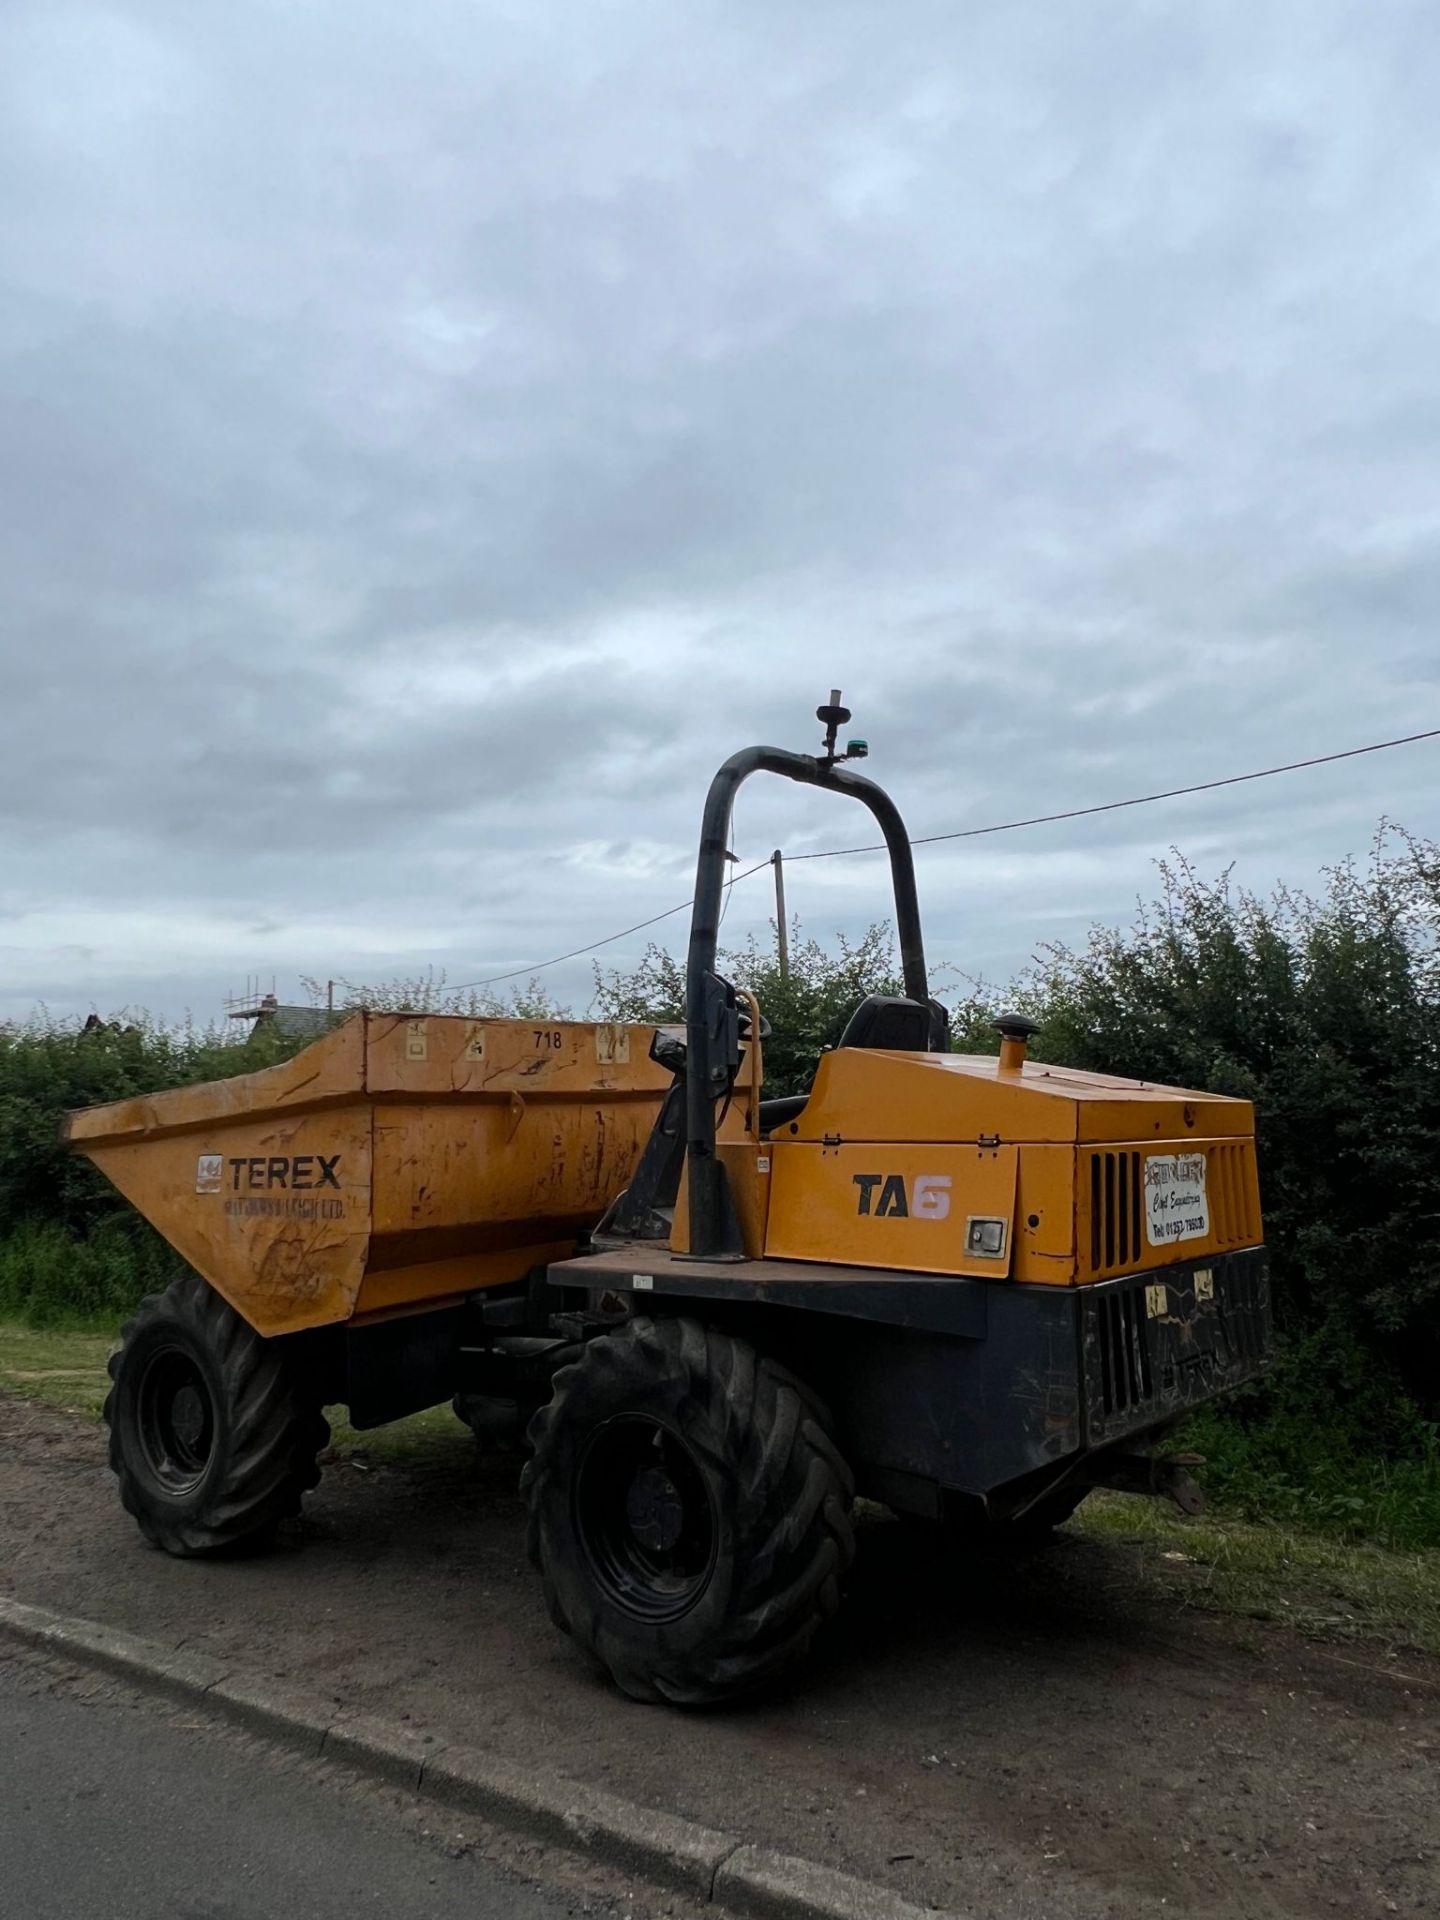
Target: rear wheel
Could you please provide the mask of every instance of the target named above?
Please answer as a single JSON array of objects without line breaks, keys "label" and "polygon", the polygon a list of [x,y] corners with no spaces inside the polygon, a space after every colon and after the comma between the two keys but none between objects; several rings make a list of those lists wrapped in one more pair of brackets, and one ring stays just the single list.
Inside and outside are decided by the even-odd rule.
[{"label": "rear wheel", "polygon": [[534,1453],[521,1479],[529,1511],[529,1553],[543,1574],[552,1619],[600,1662],[631,1697],[694,1706],[750,1692],[803,1657],[823,1621],[836,1612],[855,1546],[849,1517],[854,1485],[818,1400],[788,1372],[741,1341],[689,1320],[636,1320],[621,1332],[591,1340],[578,1361],[555,1375],[553,1397],[531,1424]]},{"label": "rear wheel", "polygon": [[329,1439],[329,1428],[313,1398],[304,1396],[276,1344],[261,1337],[200,1277],[187,1273],[160,1295],[148,1297],[122,1332],[122,1345],[108,1365],[113,1384],[103,1412],[110,1429],[109,1457],[123,1504],[152,1543],[182,1557],[211,1553],[265,1539],[279,1521],[299,1511],[303,1493],[319,1481],[317,1456]]}]

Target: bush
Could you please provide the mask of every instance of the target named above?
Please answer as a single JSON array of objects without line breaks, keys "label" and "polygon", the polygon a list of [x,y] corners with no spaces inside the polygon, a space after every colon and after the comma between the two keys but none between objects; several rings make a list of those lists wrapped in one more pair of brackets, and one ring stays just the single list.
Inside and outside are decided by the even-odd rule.
[{"label": "bush", "polygon": [[1392,1369],[1341,1329],[1321,1329],[1304,1335],[1279,1337],[1274,1371],[1266,1379],[1189,1421],[1180,1443],[1206,1456],[1205,1489],[1220,1507],[1354,1539],[1371,1538],[1405,1551],[1440,1546],[1440,1432],[1399,1384]]},{"label": "bush", "polygon": [[293,1053],[301,1043],[263,1029],[254,1038],[236,1038],[218,1029],[171,1028],[143,1019],[73,1025],[41,1016],[27,1023],[0,1025],[0,1310],[45,1326],[117,1318],[132,1309],[145,1292],[164,1286],[177,1268],[177,1257],[89,1162],[69,1152],[59,1140],[61,1121],[70,1109],[259,1069]]},{"label": "bush", "polygon": [[161,1291],[182,1268],[178,1257],[162,1238],[138,1219],[108,1223],[87,1237],[52,1224],[24,1222],[0,1239],[0,1317],[17,1319],[37,1327],[62,1328],[116,1323],[131,1313],[146,1294]]},{"label": "bush", "polygon": [[1129,930],[1096,930],[1083,950],[1053,947],[1022,986],[1022,998],[1043,1025],[1033,1051],[1057,1062],[1243,1096],[1255,1102],[1263,1205],[1280,1325],[1294,1336],[1324,1330],[1398,1373],[1408,1393],[1434,1412],[1440,1351],[1440,985],[1433,932],[1440,909],[1440,859],[1429,845],[1382,835],[1366,871],[1347,864],[1329,872],[1323,898],[1286,891],[1265,899],[1231,889],[1227,875],[1206,883],[1183,863],[1161,866],[1162,896]]},{"label": "bush", "polygon": [[41,1017],[24,1024],[0,1024],[0,1238],[25,1221],[50,1221],[83,1234],[130,1211],[99,1173],[60,1142],[60,1125],[67,1111],[167,1088],[252,1071],[288,1056],[302,1044],[264,1029],[253,1038],[235,1039],[216,1029],[170,1028],[142,1017],[126,1023],[91,1021],[82,1027]]}]

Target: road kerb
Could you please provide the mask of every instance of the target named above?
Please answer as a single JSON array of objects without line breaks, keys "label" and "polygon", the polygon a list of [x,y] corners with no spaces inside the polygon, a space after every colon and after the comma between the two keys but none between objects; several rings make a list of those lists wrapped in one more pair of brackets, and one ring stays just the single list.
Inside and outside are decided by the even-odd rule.
[{"label": "road kerb", "polygon": [[168,1648],[98,1623],[31,1606],[0,1596],[0,1629],[41,1650],[49,1649],[184,1699],[205,1694],[228,1678],[232,1667],[201,1654]]},{"label": "road kerb", "polygon": [[299,1690],[285,1682],[261,1676],[232,1672],[205,1691],[205,1702],[252,1732],[284,1742],[311,1758],[319,1757],[328,1735],[339,1716],[334,1705]]},{"label": "road kerb", "polygon": [[[713,1887],[713,1899],[731,1908],[769,1920],[842,1920],[916,1920],[921,1910],[888,1890],[811,1861],[751,1845],[741,1845],[720,1865]],[[941,1919],[926,1909],[927,1920]]]},{"label": "road kerb", "polygon": [[337,1760],[392,1784],[418,1792],[424,1765],[442,1751],[441,1742],[418,1734],[409,1728],[370,1714],[361,1714],[334,1723],[327,1729],[321,1757]]},{"label": "road kerb", "polygon": [[321,1697],[183,1649],[175,1650],[119,1630],[0,1596],[0,1633],[29,1646],[213,1708],[250,1730],[312,1757],[320,1756],[551,1843],[559,1844],[758,1920],[947,1920],[934,1909],[917,1907],[880,1885],[745,1843],[738,1837],[487,1751],[429,1742],[409,1728],[369,1714],[348,1716]]},{"label": "road kerb", "polygon": [[740,1843],[732,1836],[557,1775],[543,1773],[487,1751],[450,1746],[425,1765],[421,1785],[423,1794],[506,1825],[522,1824],[540,1838],[593,1853],[605,1861],[709,1898],[716,1871]]}]

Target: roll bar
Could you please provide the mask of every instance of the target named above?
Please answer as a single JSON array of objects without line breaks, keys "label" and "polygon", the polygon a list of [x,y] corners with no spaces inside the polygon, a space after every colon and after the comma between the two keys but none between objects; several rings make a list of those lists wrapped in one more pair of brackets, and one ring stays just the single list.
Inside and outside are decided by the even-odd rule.
[{"label": "roll bar", "polygon": [[[825,757],[757,745],[732,755],[714,775],[704,807],[686,971],[687,1080],[686,1093],[690,1259],[734,1259],[740,1257],[723,1169],[715,1154],[715,1100],[727,1087],[738,1043],[738,1018],[732,998],[714,972],[734,796],[751,773],[766,772],[855,798],[871,810],[883,834],[890,858],[904,985],[909,997],[927,1006],[929,994],[911,848],[900,813],[888,794],[876,783],[846,768],[833,752],[834,726],[831,722]],[[849,718],[832,693],[832,707],[819,709],[821,719],[833,713]]]}]

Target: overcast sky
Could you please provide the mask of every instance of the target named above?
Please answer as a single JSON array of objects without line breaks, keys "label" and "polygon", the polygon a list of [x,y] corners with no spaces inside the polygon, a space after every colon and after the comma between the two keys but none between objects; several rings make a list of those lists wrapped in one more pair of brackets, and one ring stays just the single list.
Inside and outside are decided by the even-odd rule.
[{"label": "overcast sky", "polygon": [[[293,998],[300,973],[371,980],[435,963],[461,982],[525,965],[685,899],[705,784],[721,757],[755,740],[812,748],[815,704],[836,683],[917,835],[1141,793],[1440,725],[1440,16],[1432,4],[925,4],[299,0],[2,0],[0,68],[0,1016],[134,1005],[209,1018],[250,973]],[[1440,743],[1210,795],[922,854],[919,871],[932,958],[1004,978],[1045,938],[1128,917],[1169,844],[1260,887],[1365,848],[1380,814],[1440,833]],[[771,782],[742,793],[735,842],[742,861],[872,837],[859,810]],[[865,858],[795,868],[790,900],[811,932],[857,931],[887,907],[883,869]],[[766,925],[766,876],[735,889],[725,936]],[[546,977],[583,1006],[584,961]]]}]

